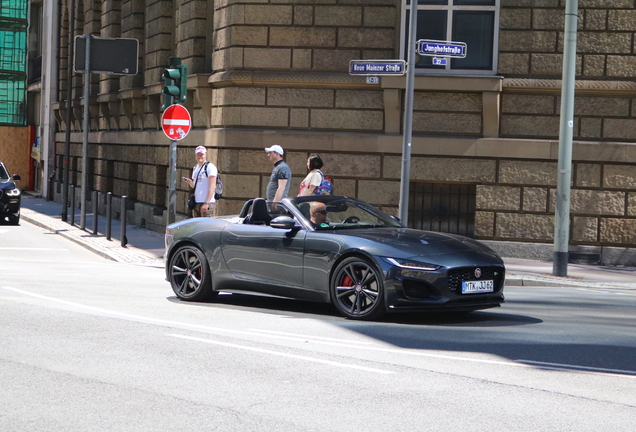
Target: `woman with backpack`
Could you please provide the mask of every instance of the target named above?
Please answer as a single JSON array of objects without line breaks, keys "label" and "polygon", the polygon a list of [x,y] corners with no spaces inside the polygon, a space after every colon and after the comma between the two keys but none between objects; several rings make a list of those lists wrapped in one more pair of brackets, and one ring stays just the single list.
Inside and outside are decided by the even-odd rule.
[{"label": "woman with backpack", "polygon": [[301,183],[298,196],[304,196],[324,194],[322,189],[323,181],[325,181],[325,177],[320,170],[323,165],[322,159],[316,154],[312,154],[307,161],[307,167],[310,172]]}]

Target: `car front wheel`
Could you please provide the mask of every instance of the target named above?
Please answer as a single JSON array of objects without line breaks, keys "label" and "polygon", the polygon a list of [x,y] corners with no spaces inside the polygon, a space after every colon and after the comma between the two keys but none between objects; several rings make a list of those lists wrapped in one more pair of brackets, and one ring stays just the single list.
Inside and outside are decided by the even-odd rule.
[{"label": "car front wheel", "polygon": [[169,279],[173,290],[178,298],[189,301],[204,301],[213,298],[217,293],[212,290],[211,277],[210,270],[206,258],[202,251],[193,246],[182,246],[172,256],[169,263]]},{"label": "car front wheel", "polygon": [[350,257],[343,260],[336,268],[331,281],[331,294],[333,303],[340,313],[350,319],[369,320],[376,319],[385,314],[384,287],[382,276],[375,265],[364,257]]}]

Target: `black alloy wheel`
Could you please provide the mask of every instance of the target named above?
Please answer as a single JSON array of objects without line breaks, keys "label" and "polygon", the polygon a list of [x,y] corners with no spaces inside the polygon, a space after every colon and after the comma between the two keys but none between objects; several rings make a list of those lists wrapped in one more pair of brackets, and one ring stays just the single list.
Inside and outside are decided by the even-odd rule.
[{"label": "black alloy wheel", "polygon": [[191,246],[182,246],[171,257],[169,265],[169,279],[173,290],[178,298],[189,301],[203,301],[214,297],[218,293],[213,291],[211,285],[211,276],[209,267],[204,254],[198,248]]},{"label": "black alloy wheel", "polygon": [[378,318],[386,313],[384,305],[384,286],[381,274],[373,263],[362,257],[349,257],[342,261],[335,270],[331,283],[331,289],[332,301],[341,314],[351,319],[370,320]]}]

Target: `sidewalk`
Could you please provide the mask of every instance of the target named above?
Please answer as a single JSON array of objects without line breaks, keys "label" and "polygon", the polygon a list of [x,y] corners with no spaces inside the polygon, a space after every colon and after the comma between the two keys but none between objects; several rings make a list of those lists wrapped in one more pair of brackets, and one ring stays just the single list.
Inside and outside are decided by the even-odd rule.
[{"label": "sidewalk", "polygon": [[138,265],[143,265],[164,268],[163,256],[165,248],[163,235],[128,224],[126,228],[127,246],[121,247],[121,221],[112,219],[111,226],[111,240],[106,240],[106,218],[99,214],[97,235],[93,235],[93,219],[92,208],[86,212],[86,230],[81,230],[80,225],[80,209],[75,209],[74,225],[70,225],[71,216],[70,207],[68,212],[67,223],[61,220],[62,204],[26,195],[22,195],[21,220],[28,222],[58,234],[104,257],[115,261]]},{"label": "sidewalk", "polygon": [[[120,220],[112,220],[111,231],[112,241],[105,238],[106,220],[101,214],[98,218],[98,235],[93,235],[93,213],[86,212],[86,230],[80,229],[80,210],[76,209],[74,226],[61,220],[62,204],[27,195],[23,195],[22,200],[21,219],[56,233],[77,243],[106,258],[125,263],[158,267],[164,268],[163,256],[165,247],[163,235],[131,225],[126,226],[127,246],[122,247],[120,239],[121,225]],[[506,286],[579,286],[599,288],[629,289],[636,290],[636,268],[570,264],[568,266],[568,277],[560,277],[552,276],[553,264],[549,262],[504,257],[507,272],[506,279]],[[68,217],[69,222],[71,214],[69,210]]]}]

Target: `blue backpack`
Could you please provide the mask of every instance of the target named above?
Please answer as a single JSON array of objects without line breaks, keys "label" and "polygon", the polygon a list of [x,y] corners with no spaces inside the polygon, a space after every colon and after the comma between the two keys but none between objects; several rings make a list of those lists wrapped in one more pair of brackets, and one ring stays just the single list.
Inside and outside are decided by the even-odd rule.
[{"label": "blue backpack", "polygon": [[333,187],[330,177],[326,176],[319,170],[317,171],[322,175],[322,180],[319,186],[316,187],[314,191],[314,195],[329,195],[332,193]]}]

